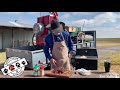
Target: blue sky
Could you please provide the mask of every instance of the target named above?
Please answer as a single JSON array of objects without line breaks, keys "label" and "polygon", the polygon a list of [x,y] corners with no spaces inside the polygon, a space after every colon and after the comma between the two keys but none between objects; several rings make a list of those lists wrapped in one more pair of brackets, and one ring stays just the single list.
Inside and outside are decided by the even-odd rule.
[{"label": "blue sky", "polygon": [[[64,22],[67,24],[65,25],[74,26],[82,27],[84,22],[85,22],[85,24],[83,30],[96,30],[97,34],[97,38],[120,38],[120,12],[58,12],[59,16],[59,20]],[[25,24],[29,24],[33,25],[37,20],[38,19],[36,18],[40,16],[40,12],[0,12],[0,22],[5,21],[13,21],[18,20],[18,22],[25,23]],[[41,16],[46,15],[50,14],[48,13],[50,12],[41,12]]]}]

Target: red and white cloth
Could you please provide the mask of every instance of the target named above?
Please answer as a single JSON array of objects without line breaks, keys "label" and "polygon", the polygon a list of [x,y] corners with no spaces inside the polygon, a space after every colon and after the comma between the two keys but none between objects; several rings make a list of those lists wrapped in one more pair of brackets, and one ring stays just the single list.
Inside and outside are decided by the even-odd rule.
[{"label": "red and white cloth", "polygon": [[57,20],[58,16],[58,13],[56,12],[50,12],[50,14],[52,14],[54,18],[56,18]]},{"label": "red and white cloth", "polygon": [[56,12],[50,12],[52,15],[57,16],[58,16],[58,13]]}]

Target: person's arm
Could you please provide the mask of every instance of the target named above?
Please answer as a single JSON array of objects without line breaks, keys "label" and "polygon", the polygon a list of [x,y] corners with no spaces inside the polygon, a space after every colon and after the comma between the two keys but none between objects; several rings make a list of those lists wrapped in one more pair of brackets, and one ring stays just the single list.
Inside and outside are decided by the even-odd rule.
[{"label": "person's arm", "polygon": [[48,58],[50,61],[52,57],[50,54],[49,50],[50,46],[49,48],[49,44],[46,37],[45,40],[44,51],[46,58]]},{"label": "person's arm", "polygon": [[44,51],[46,58],[48,58],[50,62],[50,63],[55,65],[56,63],[55,59],[53,59],[49,52],[49,49],[50,47],[48,42],[46,38],[45,40]]}]

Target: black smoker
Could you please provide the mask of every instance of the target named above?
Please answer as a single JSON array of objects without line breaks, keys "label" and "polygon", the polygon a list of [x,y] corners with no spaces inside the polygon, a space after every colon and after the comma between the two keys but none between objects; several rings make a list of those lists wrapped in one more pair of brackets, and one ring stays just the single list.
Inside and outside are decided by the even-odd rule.
[{"label": "black smoker", "polygon": [[[81,48],[76,50],[76,56],[74,58],[74,62],[72,63],[75,68],[76,66],[76,69],[80,69],[83,68],[89,70],[97,70],[98,68],[98,56],[96,48],[90,48],[84,47],[86,48]],[[84,57],[81,57],[82,56]]]}]

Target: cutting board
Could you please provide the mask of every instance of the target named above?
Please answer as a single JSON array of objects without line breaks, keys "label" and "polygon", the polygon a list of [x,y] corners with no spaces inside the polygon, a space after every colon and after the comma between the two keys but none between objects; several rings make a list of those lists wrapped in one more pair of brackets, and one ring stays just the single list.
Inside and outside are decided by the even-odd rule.
[{"label": "cutting board", "polygon": [[73,73],[69,74],[60,74],[54,73],[51,71],[47,71],[45,74],[45,76],[53,77],[60,78],[70,78],[72,74]]}]

